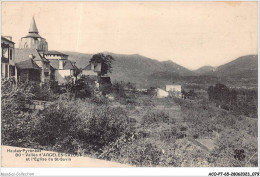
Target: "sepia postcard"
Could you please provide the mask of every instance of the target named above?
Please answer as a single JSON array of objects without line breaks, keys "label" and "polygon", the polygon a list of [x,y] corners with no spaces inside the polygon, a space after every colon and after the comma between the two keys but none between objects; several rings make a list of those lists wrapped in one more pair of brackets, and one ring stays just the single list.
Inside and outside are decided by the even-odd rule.
[{"label": "sepia postcard", "polygon": [[[258,163],[258,1],[223,1],[179,2],[175,1],[159,2],[150,1],[108,2],[66,2],[42,1],[18,2],[2,1],[1,7],[1,160],[2,176],[38,176],[46,173],[36,174],[23,171],[14,173],[8,172],[8,168],[24,167],[29,168],[64,167],[63,174],[68,167],[115,167],[134,170],[138,167],[182,167],[182,175],[187,175],[187,167],[197,167],[191,175],[222,176],[259,176]],[[220,167],[248,167],[222,170],[216,170]],[[201,174],[202,167],[207,167],[207,173]]]}]

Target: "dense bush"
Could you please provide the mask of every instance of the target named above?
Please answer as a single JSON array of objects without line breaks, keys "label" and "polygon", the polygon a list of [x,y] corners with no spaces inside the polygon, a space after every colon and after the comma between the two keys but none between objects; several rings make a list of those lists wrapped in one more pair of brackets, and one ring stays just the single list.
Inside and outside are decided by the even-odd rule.
[{"label": "dense bush", "polygon": [[[36,98],[43,99],[38,96],[38,90],[31,84],[21,84],[16,85],[9,81],[4,81],[2,85],[2,144],[15,146],[36,148],[78,154],[87,154],[97,158],[122,162],[138,166],[189,166],[193,167],[200,166],[257,166],[257,136],[258,128],[255,119],[246,118],[232,114],[228,111],[217,108],[213,106],[206,100],[187,100],[167,98],[163,99],[152,98],[147,95],[140,96],[134,92],[123,90],[125,97],[118,96],[114,102],[111,101],[113,106],[109,107],[109,102],[107,98],[101,94],[82,99],[78,99],[73,92],[67,92],[60,95],[56,99],[51,106],[42,111],[26,111],[21,107],[24,103]],[[198,142],[205,138],[209,138],[215,141],[215,149],[211,152],[200,147]],[[238,160],[235,155],[235,150],[242,150],[246,153],[244,160]],[[45,94],[49,94],[47,90]],[[119,100],[123,101],[119,104]],[[180,105],[176,107],[176,103]],[[119,106],[126,107],[124,109]]]},{"label": "dense bush", "polygon": [[257,114],[258,109],[257,102],[257,90],[245,89],[230,89],[226,86],[222,84],[217,84],[214,86],[210,86],[208,89],[209,100],[213,102],[218,106],[222,108],[233,112],[234,114],[239,115],[243,115],[256,118],[258,113]]},{"label": "dense bush", "polygon": [[137,166],[158,166],[161,160],[162,151],[160,147],[153,143],[148,139],[134,139],[134,138],[130,140],[123,138],[125,139],[120,139],[120,141],[115,144],[106,147],[103,154],[100,157],[108,159],[113,160],[115,159],[120,161],[123,163],[128,163]]},{"label": "dense bush", "polygon": [[0,142],[4,145],[16,146],[21,147],[29,147],[33,144],[34,144],[36,148],[38,143],[35,143],[35,135],[34,133],[35,127],[38,121],[38,117],[34,114],[32,114],[20,112],[19,114],[12,114],[14,115],[9,117],[3,116],[2,115],[2,120],[1,124],[2,142]]},{"label": "dense bush", "polygon": [[[143,141],[135,142],[133,146],[135,146],[134,148],[129,148],[128,151],[128,155],[131,163],[136,165],[139,166],[155,166],[159,165],[160,159],[161,153],[162,155],[162,150],[159,148],[154,144],[146,140],[147,141]],[[137,144],[139,146],[136,146]]]},{"label": "dense bush", "polygon": [[90,97],[94,95],[97,89],[95,85],[95,79],[91,78],[87,76],[81,76],[81,78],[76,81],[75,85],[72,86],[71,91],[73,93],[74,93],[76,98],[83,98]]},{"label": "dense bush", "polygon": [[[215,148],[210,154],[207,158],[208,165],[213,166],[229,167],[244,166],[257,166],[257,133],[258,131],[256,121],[253,119],[233,115],[231,112],[224,110],[216,108],[208,103],[203,101],[194,103],[184,100],[175,100],[181,105],[182,115],[185,121],[189,126],[189,133],[194,139],[201,138],[207,138],[216,139]],[[241,161],[234,158],[234,150],[243,150],[245,153],[245,160]]]},{"label": "dense bush", "polygon": [[100,106],[103,105],[107,105],[108,103],[108,99],[102,95],[98,96],[94,96],[90,98],[91,102],[92,103],[93,103]]},{"label": "dense bush", "polygon": [[30,114],[23,111],[23,107],[25,103],[31,101],[35,97],[35,93],[31,92],[34,88],[32,84],[21,83],[15,84],[14,80],[2,80],[1,91],[1,126],[2,140],[2,144],[8,145],[19,146],[23,145],[24,146],[28,146],[33,140],[32,136],[34,127],[37,122],[37,116],[34,114]]},{"label": "dense bush", "polygon": [[24,112],[23,107],[24,103],[36,98],[37,91],[33,85],[29,84],[17,84],[17,85],[10,81],[6,81],[2,83],[2,110],[1,114],[2,118],[2,144],[9,145],[30,147],[44,146],[48,149],[72,153],[76,153],[76,149],[83,148],[87,151],[88,149],[99,151],[104,146],[117,140],[121,136],[129,131],[129,119],[122,108],[110,108],[105,103],[106,99],[102,97],[97,101],[95,97],[85,100],[75,99],[72,93],[65,93],[60,95],[58,100],[44,110],[40,111]]},{"label": "dense bush", "polygon": [[[247,133],[243,131],[239,133],[234,130],[230,129],[232,130],[226,130],[222,132],[219,138],[216,143],[215,149],[211,152],[211,158],[208,160],[215,166],[220,166],[227,167],[225,166],[234,167],[244,167],[257,166],[258,164],[257,142],[257,138],[251,137],[246,134]],[[242,150],[244,152],[240,154],[236,154],[237,149],[238,151]],[[236,158],[236,155],[243,155],[242,158]]]},{"label": "dense bush", "polygon": [[176,136],[178,133],[178,129],[175,125],[171,125],[169,126],[165,126],[165,128],[158,132],[161,141],[174,141],[176,137]]},{"label": "dense bush", "polygon": [[133,83],[120,81],[121,82],[115,81],[112,86],[111,91],[117,100],[122,104],[135,104],[136,102],[136,88],[134,84]]},{"label": "dense bush", "polygon": [[[87,149],[98,150],[107,144],[114,141],[118,138],[123,134],[128,131],[128,118],[125,112],[120,108],[110,108],[106,106],[99,106],[91,105],[85,101],[77,100],[73,101],[57,101],[55,106],[50,107],[43,112],[40,119],[39,123],[37,126],[37,135],[40,135],[37,140],[41,145],[53,145],[57,147],[60,143],[60,147],[64,148],[64,150],[70,150],[72,145],[67,143],[72,143],[71,139],[72,139],[82,145]],[[66,146],[62,146],[64,143],[67,144],[67,149]],[[70,140],[66,139],[70,136]]]},{"label": "dense bush", "polygon": [[168,113],[167,113],[164,111],[154,111],[152,112],[146,112],[148,113],[144,115],[141,121],[142,124],[144,125],[148,125],[156,123],[175,123],[175,119],[171,118]]}]

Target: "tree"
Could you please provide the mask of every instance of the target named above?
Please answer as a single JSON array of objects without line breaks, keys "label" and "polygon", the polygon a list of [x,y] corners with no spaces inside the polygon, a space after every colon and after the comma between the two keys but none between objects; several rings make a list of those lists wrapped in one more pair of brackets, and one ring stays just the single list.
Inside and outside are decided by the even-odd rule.
[{"label": "tree", "polygon": [[90,58],[90,63],[95,63],[93,64],[101,63],[101,70],[100,75],[103,75],[109,73],[107,72],[111,73],[112,71],[112,61],[115,59],[110,55],[106,55],[102,53],[98,53],[98,54],[93,55],[91,59]]},{"label": "tree", "polygon": [[237,93],[235,90],[231,90],[226,86],[223,84],[217,84],[214,86],[210,86],[207,91],[209,96],[209,100],[213,101],[214,102],[219,106],[223,107],[224,109],[233,110],[237,103]]}]

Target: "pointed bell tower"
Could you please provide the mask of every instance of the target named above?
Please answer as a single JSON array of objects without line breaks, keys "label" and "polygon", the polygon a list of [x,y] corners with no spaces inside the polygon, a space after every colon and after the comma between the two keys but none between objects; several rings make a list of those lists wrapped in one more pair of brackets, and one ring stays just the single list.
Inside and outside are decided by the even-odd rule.
[{"label": "pointed bell tower", "polygon": [[34,15],[31,21],[29,32],[30,33],[37,33],[38,35],[39,32],[35,22]]},{"label": "pointed bell tower", "polygon": [[23,37],[20,39],[19,48],[25,48],[36,49],[40,52],[44,52],[48,51],[48,44],[46,40],[47,39],[42,38],[39,34],[38,28],[37,28],[35,20],[33,15],[30,26],[28,33],[25,37]]}]

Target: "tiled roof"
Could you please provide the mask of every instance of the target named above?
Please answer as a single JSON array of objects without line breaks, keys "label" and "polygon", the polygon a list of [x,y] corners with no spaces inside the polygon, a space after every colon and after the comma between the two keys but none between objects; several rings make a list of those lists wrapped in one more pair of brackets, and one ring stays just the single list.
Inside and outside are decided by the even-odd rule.
[{"label": "tiled roof", "polygon": [[54,71],[55,69],[55,67],[54,69],[50,63],[50,70]]},{"label": "tiled roof", "polygon": [[67,60],[64,65],[63,69],[75,69],[74,66],[73,66],[71,61]]},{"label": "tiled roof", "polygon": [[58,55],[69,56],[67,55],[57,51],[51,50],[53,51],[47,51],[43,53],[46,55]]},{"label": "tiled roof", "polygon": [[16,63],[17,68],[20,69],[32,69],[41,70],[39,66],[36,64],[35,63],[32,59],[30,59]]},{"label": "tiled roof", "polygon": [[14,42],[8,39],[3,36],[1,36],[1,40],[5,40],[11,43],[16,44]]},{"label": "tiled roof", "polygon": [[[70,60],[66,60],[64,66],[63,67],[64,71],[65,69],[69,69],[74,70],[72,69],[76,70],[80,70],[75,66],[74,66],[72,62]],[[48,60],[50,61],[50,65],[55,69],[59,69],[59,60]]]},{"label": "tiled roof", "polygon": [[32,60],[36,61],[40,61],[49,62],[48,60],[40,56],[40,55],[37,51],[36,49],[23,48],[23,49],[16,48],[15,51],[15,63],[23,61],[30,59],[29,56],[30,55],[32,54],[34,57],[34,59]]},{"label": "tiled roof", "polygon": [[50,65],[55,69],[59,69],[59,60],[48,60],[50,61]]},{"label": "tiled roof", "polygon": [[88,64],[85,68],[81,69],[84,70],[91,70],[91,64]]},{"label": "tiled roof", "polygon": [[[96,72],[100,72],[101,70],[101,65],[102,64],[98,63],[94,65],[94,71]],[[88,64],[85,68],[81,69],[84,70],[91,70],[91,64]]]}]

